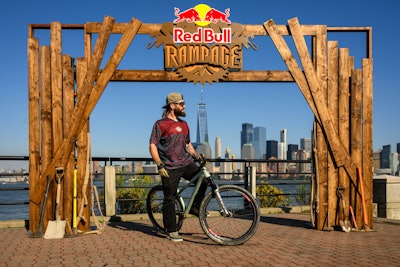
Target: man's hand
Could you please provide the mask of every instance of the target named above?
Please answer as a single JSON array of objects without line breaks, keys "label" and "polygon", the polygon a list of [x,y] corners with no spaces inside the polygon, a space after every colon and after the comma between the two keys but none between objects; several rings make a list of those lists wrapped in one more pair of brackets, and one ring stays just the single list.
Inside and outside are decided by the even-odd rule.
[{"label": "man's hand", "polygon": [[158,169],[158,173],[159,173],[161,177],[168,178],[169,176],[168,172],[165,167],[165,165],[161,162],[160,161],[157,165]]}]

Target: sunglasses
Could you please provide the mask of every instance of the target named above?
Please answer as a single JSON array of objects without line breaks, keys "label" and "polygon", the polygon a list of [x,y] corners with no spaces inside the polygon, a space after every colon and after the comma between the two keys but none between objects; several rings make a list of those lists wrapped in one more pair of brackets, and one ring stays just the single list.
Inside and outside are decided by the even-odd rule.
[{"label": "sunglasses", "polygon": [[174,103],[174,104],[182,106],[182,107],[185,106],[185,102],[184,101],[182,102]]}]

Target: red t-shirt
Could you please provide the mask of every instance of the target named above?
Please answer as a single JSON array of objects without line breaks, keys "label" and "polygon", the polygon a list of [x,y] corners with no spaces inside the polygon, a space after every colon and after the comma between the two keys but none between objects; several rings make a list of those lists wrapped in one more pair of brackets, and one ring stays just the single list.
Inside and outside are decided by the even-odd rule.
[{"label": "red t-shirt", "polygon": [[155,122],[152,131],[150,138],[150,143],[155,144],[158,150],[160,158],[163,162],[167,168],[172,169],[179,168],[185,166],[193,161],[192,156],[187,152],[186,147],[190,142],[189,128],[186,122],[180,119],[177,121],[172,120],[165,116],[161,119]]}]

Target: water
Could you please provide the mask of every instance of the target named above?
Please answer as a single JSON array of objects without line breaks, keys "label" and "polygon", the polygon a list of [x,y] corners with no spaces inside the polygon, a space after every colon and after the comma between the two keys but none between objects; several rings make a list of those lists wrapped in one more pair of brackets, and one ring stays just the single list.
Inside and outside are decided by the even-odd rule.
[{"label": "water", "polygon": [[[1,184],[0,189],[9,188],[17,188],[22,190],[0,190],[0,203],[25,203],[27,204],[15,205],[0,205],[0,221],[11,220],[29,220],[29,195],[28,184],[24,183],[8,183],[6,184]],[[274,186],[285,194],[292,194],[296,193],[296,189],[302,181],[295,181],[291,180],[285,181],[277,181],[273,180],[267,182]],[[290,196],[292,200],[290,205],[297,205],[295,200],[293,196]],[[99,184],[95,183],[95,185],[99,188],[103,185],[101,181]],[[183,196],[190,195],[190,190],[189,189],[187,193],[186,191]],[[233,183],[228,181],[223,181],[222,184]],[[306,184],[307,186],[310,184]]]},{"label": "water", "polygon": [[[8,183],[6,184],[1,184],[0,188],[3,189],[17,188],[19,190],[0,190],[0,204],[13,203],[29,203],[29,195],[28,184],[24,183]],[[20,205],[0,205],[0,221],[5,220],[29,220],[29,204],[22,204]]]}]

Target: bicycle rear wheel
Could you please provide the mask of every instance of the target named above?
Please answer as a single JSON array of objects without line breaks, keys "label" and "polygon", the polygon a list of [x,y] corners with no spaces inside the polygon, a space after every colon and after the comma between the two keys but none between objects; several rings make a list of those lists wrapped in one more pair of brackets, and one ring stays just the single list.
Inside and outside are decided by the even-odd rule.
[{"label": "bicycle rear wheel", "polygon": [[199,218],[202,229],[209,238],[218,243],[224,245],[238,245],[244,243],[254,235],[258,227],[260,219],[260,214],[259,207],[255,198],[246,190],[238,186],[232,185],[224,185],[219,187],[219,191],[222,201],[228,212],[229,213],[225,215],[216,197],[216,194],[211,191],[204,198],[201,205]]},{"label": "bicycle rear wheel", "polygon": [[[164,192],[163,188],[160,184],[159,186],[154,186],[149,192],[147,198],[146,205],[149,218],[156,229],[161,232],[165,234],[165,229],[163,221],[163,206]],[[181,202],[177,199],[175,199],[175,207],[177,231],[181,229],[183,223],[184,215],[183,207]]]}]

